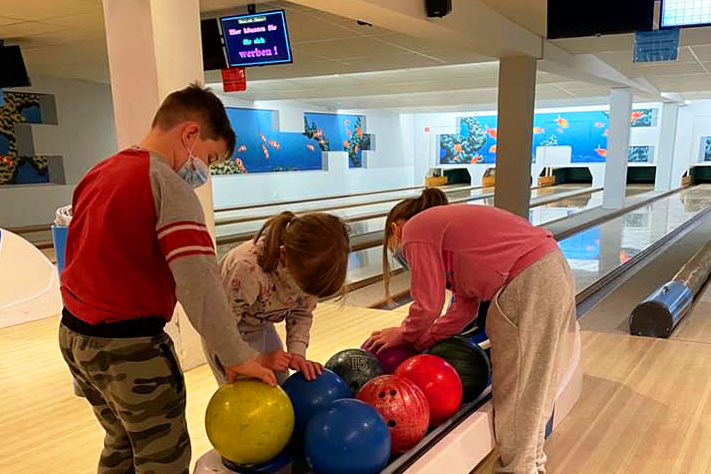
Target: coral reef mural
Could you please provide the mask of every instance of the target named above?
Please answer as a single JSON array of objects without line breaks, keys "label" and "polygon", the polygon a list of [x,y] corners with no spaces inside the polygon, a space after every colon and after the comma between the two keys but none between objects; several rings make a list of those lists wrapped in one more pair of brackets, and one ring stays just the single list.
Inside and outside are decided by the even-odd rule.
[{"label": "coral reef mural", "polygon": [[365,117],[357,115],[310,113],[304,113],[304,132],[281,132],[278,128],[278,112],[273,110],[228,108],[227,112],[231,123],[237,134],[237,144],[234,155],[227,161],[212,167],[212,173],[216,175],[292,171],[316,170],[323,169],[321,152],[347,151],[350,168],[362,167],[364,151],[372,150],[373,135],[365,133]]},{"label": "coral reef mural", "polygon": [[363,151],[372,150],[373,135],[365,133],[365,116],[356,115],[313,113],[304,113],[305,127],[304,135],[316,141],[322,151],[347,151],[349,159],[349,167],[353,168],[362,167],[363,157]]},{"label": "coral reef mural", "polygon": [[629,146],[628,162],[643,163],[648,163],[652,161],[652,147],[647,145],[642,146]]},{"label": "coral reef mural", "polygon": [[465,117],[459,119],[459,133],[453,134],[440,135],[440,163],[477,163],[484,162],[484,157],[480,152],[486,143],[487,139],[486,135],[488,128],[486,129],[476,117]]},{"label": "coral reef mural", "polygon": [[[631,124],[631,127],[649,127],[656,126],[657,114],[657,109],[651,108],[645,108],[643,109],[634,109],[631,114],[630,120]],[[609,121],[609,112],[604,112],[604,113]]]},{"label": "coral reef mural", "polygon": [[16,132],[16,125],[24,123],[33,124],[42,124],[42,115],[40,105],[40,94],[11,92],[3,91],[3,102],[0,106],[0,185],[45,183],[49,182],[48,161],[46,156],[24,156],[19,153]]},{"label": "coral reef mural", "polygon": [[[540,146],[570,146],[572,150],[571,162],[578,163],[605,162],[607,152],[607,138],[609,134],[609,111],[587,111],[586,112],[540,113],[535,115],[532,131],[532,156],[535,162],[536,148]],[[479,163],[492,164],[496,162],[497,140],[497,115],[458,117],[458,133],[438,135],[440,164],[474,164]],[[647,127],[656,125],[656,109],[635,109],[630,118],[633,127]],[[630,161],[639,162],[651,162],[652,152],[650,147],[630,147]]]},{"label": "coral reef mural", "polygon": [[707,162],[711,162],[711,136],[704,136],[706,137],[702,137],[702,161]]}]

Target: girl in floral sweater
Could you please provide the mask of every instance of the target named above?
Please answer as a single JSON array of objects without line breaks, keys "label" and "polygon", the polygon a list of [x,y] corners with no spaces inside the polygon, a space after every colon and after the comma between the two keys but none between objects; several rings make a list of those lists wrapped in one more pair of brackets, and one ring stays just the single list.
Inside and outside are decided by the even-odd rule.
[{"label": "girl in floral sweater", "polygon": [[[283,212],[266,222],[254,239],[231,250],[220,262],[221,278],[230,302],[235,320],[242,337],[253,349],[262,354],[264,365],[275,372],[280,383],[285,379],[289,368],[302,372],[310,380],[321,374],[322,366],[306,359],[313,311],[319,298],[334,295],[342,290],[346,275],[350,250],[348,228],[339,217],[323,213],[314,213],[298,216],[290,212]],[[210,366],[219,384],[226,382],[222,362],[203,340],[203,346]],[[283,320],[286,324],[286,353],[274,326]]]}]

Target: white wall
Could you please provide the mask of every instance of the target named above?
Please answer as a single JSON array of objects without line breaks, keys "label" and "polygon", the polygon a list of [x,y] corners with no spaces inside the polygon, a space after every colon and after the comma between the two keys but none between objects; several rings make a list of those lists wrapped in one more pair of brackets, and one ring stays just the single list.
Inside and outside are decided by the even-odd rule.
[{"label": "white wall", "polygon": [[[290,101],[264,101],[250,102],[241,100],[234,95],[219,94],[226,106],[277,110],[279,114],[279,130],[290,132],[303,132],[303,112],[315,112],[365,115],[365,133],[374,134],[374,150],[363,152],[365,166],[361,168],[348,168],[347,152],[341,151],[323,153],[325,169],[312,171],[261,173],[242,175],[222,175],[213,177],[213,194],[215,209],[246,204],[344,194],[365,191],[412,186],[414,159],[412,133],[413,118],[383,110],[332,110],[302,102]],[[239,124],[235,128],[239,134]]]},{"label": "white wall", "polygon": [[0,185],[0,227],[9,227],[42,224],[52,222],[56,208],[70,203],[74,186],[90,168],[100,161],[116,152],[116,143],[110,85],[77,80],[70,80],[33,76],[33,87],[12,90],[53,95],[56,102],[58,125],[31,125],[35,153],[41,155],[63,155],[66,185],[43,184],[39,185]]},{"label": "white wall", "polygon": [[687,170],[689,166],[700,162],[700,158],[701,136],[711,136],[711,101],[693,101],[688,106],[680,107],[679,112],[673,169],[672,174],[672,187],[678,186],[683,175]]}]

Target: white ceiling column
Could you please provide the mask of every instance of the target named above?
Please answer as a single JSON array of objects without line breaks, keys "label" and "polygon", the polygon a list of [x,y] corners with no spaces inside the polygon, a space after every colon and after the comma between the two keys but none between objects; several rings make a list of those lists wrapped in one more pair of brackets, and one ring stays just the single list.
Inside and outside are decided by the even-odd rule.
[{"label": "white ceiling column", "polygon": [[679,111],[679,105],[676,103],[663,103],[661,111],[660,135],[656,162],[655,191],[668,191],[680,183],[672,183],[672,176],[674,160],[676,136]]},{"label": "white ceiling column", "polygon": [[530,182],[532,155],[532,134],[536,88],[536,59],[519,55],[518,57],[502,58],[500,62],[498,97],[498,107],[496,169],[495,206],[509,211],[528,219],[530,203]]},{"label": "white ceiling column", "polygon": [[[203,78],[200,33],[199,0],[120,0],[104,0],[107,39],[116,130],[119,147],[127,147],[139,143],[150,129],[153,117],[163,99],[169,94]],[[184,369],[190,369],[204,362],[204,357],[199,337],[179,305],[176,313],[167,328],[176,345],[176,351]],[[214,236],[214,218],[211,180],[197,190],[210,231]]]},{"label": "white ceiling column", "polygon": [[613,88],[610,94],[610,118],[608,144],[605,168],[605,176],[603,196],[603,209],[619,209],[624,206],[625,197],[631,124],[630,117],[632,110],[632,92],[630,88]]}]

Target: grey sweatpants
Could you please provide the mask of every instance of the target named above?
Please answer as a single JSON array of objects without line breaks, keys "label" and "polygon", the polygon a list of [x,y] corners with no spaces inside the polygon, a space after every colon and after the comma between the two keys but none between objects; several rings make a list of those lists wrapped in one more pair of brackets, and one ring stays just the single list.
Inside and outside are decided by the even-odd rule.
[{"label": "grey sweatpants", "polygon": [[[251,330],[247,332],[240,331],[243,339],[252,348],[262,354],[266,354],[278,350],[283,350],[283,344],[273,324],[268,323],[255,330]],[[218,385],[223,386],[226,382],[224,367],[216,354],[210,350],[203,339],[202,344],[203,350],[209,365],[217,381]],[[277,382],[281,385],[288,376],[288,372],[281,372],[277,371],[275,374],[277,378]]]},{"label": "grey sweatpants", "polygon": [[565,369],[575,341],[575,287],[572,273],[562,253],[556,250],[530,266],[517,276],[494,297],[487,316],[486,330],[491,342],[492,382],[495,432],[500,456],[493,472],[517,474],[545,474],[546,456],[543,449],[546,425],[553,410],[560,373]]}]

